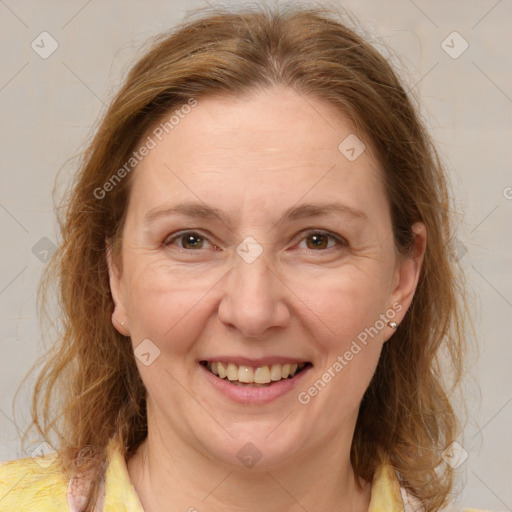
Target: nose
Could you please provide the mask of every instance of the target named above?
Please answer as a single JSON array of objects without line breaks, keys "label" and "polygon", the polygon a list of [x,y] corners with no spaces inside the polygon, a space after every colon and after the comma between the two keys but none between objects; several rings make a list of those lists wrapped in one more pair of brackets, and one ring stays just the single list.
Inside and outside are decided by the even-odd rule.
[{"label": "nose", "polygon": [[236,254],[232,270],[224,281],[223,294],[218,309],[218,316],[221,322],[232,328],[236,328],[245,338],[261,338],[267,330],[273,327],[285,327],[290,319],[290,312],[286,302],[286,297],[290,292],[276,271],[268,263],[262,254],[250,264]]}]

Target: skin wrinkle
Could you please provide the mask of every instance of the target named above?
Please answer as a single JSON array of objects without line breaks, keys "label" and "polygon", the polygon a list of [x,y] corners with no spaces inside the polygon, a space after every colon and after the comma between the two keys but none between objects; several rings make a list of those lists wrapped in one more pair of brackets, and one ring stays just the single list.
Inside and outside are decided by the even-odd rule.
[{"label": "skin wrinkle", "polygon": [[[424,505],[427,512],[439,511],[452,497],[458,472],[448,464],[439,465],[439,453],[462,435],[468,411],[464,405],[463,380],[476,337],[470,305],[473,299],[457,249],[457,224],[450,175],[422,114],[420,102],[384,55],[361,36],[357,19],[336,9],[283,9],[245,9],[238,13],[205,9],[205,15],[157,36],[130,69],[78,161],[73,183],[55,205],[62,242],[44,269],[37,296],[49,349],[30,373],[38,372],[31,404],[32,421],[22,442],[30,452],[29,432],[54,440],[66,474],[76,471],[76,457],[85,446],[97,449],[97,457],[83,464],[94,474],[87,512],[93,510],[114,445],[134,468],[131,474],[148,509],[189,508],[202,489],[201,512],[230,509],[294,508],[288,489],[308,506],[322,484],[323,503],[314,502],[310,509],[328,508],[345,486],[344,508],[364,508],[350,502],[350,471],[368,481],[388,475]],[[240,407],[199,385],[196,363],[200,357],[290,355],[314,361],[312,379],[334,363],[330,357],[343,351],[358,328],[363,338],[377,309],[402,295],[399,324],[383,347],[377,369],[358,412],[357,425],[350,440],[350,414],[359,399],[362,373],[374,374],[375,354],[363,350],[308,406],[277,402],[278,407]],[[353,198],[378,214],[360,252],[344,248],[327,259],[323,251],[299,251],[294,237],[305,224],[272,224],[285,208],[311,199],[327,200],[335,197],[346,202]],[[195,199],[237,216],[238,228],[185,222],[165,224],[149,246],[135,223],[124,230],[128,209],[137,221],[159,202]],[[245,476],[255,480],[247,495],[249,507],[231,503],[245,482],[235,448],[243,437],[263,445],[264,459]],[[179,228],[205,228],[220,251],[182,252],[159,244]],[[247,234],[255,236],[265,252],[249,266],[234,250]],[[164,350],[146,371],[139,363],[141,340],[151,338]],[[140,455],[149,446],[153,452],[149,463],[157,480],[140,477]],[[360,138],[364,153],[349,163],[348,134]],[[272,480],[286,496],[273,495],[260,476],[272,465]],[[318,217],[311,228],[330,228],[347,236],[344,220],[333,227]],[[135,190],[146,205],[130,202],[134,177],[142,177]],[[280,95],[277,102],[267,96],[285,87],[301,98]],[[324,474],[324,462],[334,455],[337,474]],[[389,330],[381,323],[384,335],[370,340],[377,353]],[[421,219],[429,235],[424,260],[420,261],[426,231],[414,223]],[[325,450],[324,441],[332,433],[334,454]],[[178,459],[189,466],[174,479]],[[123,274],[121,256],[129,257],[130,268]],[[386,509],[376,495],[373,510]],[[314,153],[319,148],[332,147],[331,154]],[[281,148],[280,153],[265,152],[265,146]],[[379,209],[383,196],[389,202],[387,210]],[[147,397],[151,404],[148,440]],[[387,214],[392,218],[393,231],[387,231]],[[387,248],[394,245],[395,266]],[[350,445],[350,466],[343,448]],[[310,435],[313,421],[322,427]],[[149,157],[149,168],[136,165]],[[261,496],[281,502],[261,503]],[[423,264],[418,286],[414,276]],[[258,147],[246,134],[258,136]],[[269,129],[282,131],[266,138]],[[192,484],[202,478],[204,489]],[[414,237],[420,250],[415,258]],[[163,435],[155,441],[158,426]]]},{"label": "skin wrinkle", "polygon": [[[365,482],[360,489],[350,463],[350,450],[359,404],[376,367],[382,346],[393,332],[386,326],[307,406],[298,404],[296,391],[262,406],[234,404],[211,388],[196,365],[206,353],[242,354],[252,358],[284,353],[314,363],[312,371],[298,391],[306,389],[349,347],[352,340],[396,302],[403,307],[394,319],[399,324],[412,299],[421,266],[423,250],[416,258],[399,262],[394,248],[389,211],[377,167],[366,152],[351,163],[336,148],[352,129],[347,121],[321,100],[309,99],[337,129],[325,130],[325,121],[310,109],[303,110],[303,99],[291,90],[281,89],[255,94],[242,101],[232,98],[205,99],[137,166],[123,236],[123,270],[109,267],[116,319],[126,320],[134,347],[149,337],[162,353],[150,366],[138,366],[148,393],[148,438],[128,463],[130,477],[146,511],[160,510],[172,501],[177,510],[186,510],[201,496],[209,495],[201,510],[221,511],[230,502],[233,511],[274,510],[291,512],[318,509],[367,510],[371,485]],[[295,224],[270,228],[278,213],[294,205],[301,198],[300,203],[342,201],[366,212],[369,220],[363,230],[354,223],[302,219]],[[144,232],[144,213],[164,202],[199,201],[234,214],[237,221],[231,232],[221,223],[163,219]],[[325,256],[316,251],[296,248],[295,233],[312,226],[357,240],[356,247],[342,248]],[[197,227],[198,232],[211,231],[222,249],[218,254],[209,248],[180,253],[160,245],[170,233]],[[249,265],[236,255],[234,248],[246,236],[253,236],[264,249],[262,256]],[[263,452],[263,459],[249,471],[237,458],[237,451],[249,440]],[[426,237],[422,224],[413,226],[419,241]],[[318,145],[324,149],[326,161],[316,159]],[[334,161],[337,167],[319,182]],[[294,412],[274,431],[287,412]],[[164,167],[178,172],[183,183]],[[270,143],[276,151],[260,151]],[[295,179],[290,181],[291,166]]]}]

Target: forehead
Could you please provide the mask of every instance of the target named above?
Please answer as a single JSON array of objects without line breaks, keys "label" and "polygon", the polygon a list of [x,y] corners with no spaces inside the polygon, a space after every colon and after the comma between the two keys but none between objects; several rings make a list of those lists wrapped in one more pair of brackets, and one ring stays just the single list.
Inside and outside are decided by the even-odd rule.
[{"label": "forehead", "polygon": [[196,106],[174,119],[174,124],[156,139],[153,132],[148,133],[155,139],[156,145],[135,169],[132,194],[136,203],[153,207],[160,202],[206,199],[211,207],[230,206],[235,213],[247,208],[272,208],[282,204],[288,206],[307,196],[308,201],[329,200],[344,200],[350,206],[360,209],[385,201],[378,165],[369,155],[368,144],[363,134],[356,134],[352,124],[331,104],[321,99],[308,97],[284,87],[265,91],[254,91],[242,96],[214,96],[198,98]]},{"label": "forehead", "polygon": [[[175,125],[163,135],[171,147],[173,144],[177,158],[186,157],[186,161],[201,160],[207,150],[217,158],[223,157],[231,164],[236,154],[250,155],[261,163],[270,163],[276,160],[281,168],[287,163],[279,160],[284,154],[293,160],[289,163],[305,164],[312,158],[332,163],[339,158],[339,143],[350,135],[355,135],[355,130],[347,118],[333,105],[319,98],[310,97],[289,88],[278,87],[262,91],[252,91],[240,96],[215,95],[198,98],[196,107],[190,109],[189,113],[180,117],[173,116]],[[359,138],[365,137],[359,133]]]}]

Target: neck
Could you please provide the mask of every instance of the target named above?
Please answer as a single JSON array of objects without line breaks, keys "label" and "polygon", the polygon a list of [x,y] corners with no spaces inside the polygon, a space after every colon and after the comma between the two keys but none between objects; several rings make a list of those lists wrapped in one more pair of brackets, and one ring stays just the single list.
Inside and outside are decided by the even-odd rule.
[{"label": "neck", "polygon": [[150,430],[154,433],[147,438],[128,462],[128,469],[131,481],[138,495],[145,512],[154,512],[162,510],[196,512],[253,512],[264,510],[272,512],[303,512],[307,510],[352,511],[367,511],[370,500],[371,484],[357,478],[351,466],[349,450],[337,450],[336,446],[351,446],[345,442],[327,444],[324,449],[302,454],[278,466],[259,468],[257,464],[253,468],[238,467],[210,458],[206,453],[197,451],[176,437],[166,435],[164,439],[156,429]]}]

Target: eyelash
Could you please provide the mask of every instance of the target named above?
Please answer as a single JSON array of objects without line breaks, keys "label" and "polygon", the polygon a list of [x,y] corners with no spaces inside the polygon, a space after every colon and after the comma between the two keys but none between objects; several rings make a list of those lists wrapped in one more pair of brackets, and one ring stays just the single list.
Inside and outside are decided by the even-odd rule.
[{"label": "eyelash", "polygon": [[[302,232],[304,236],[300,241],[307,239],[310,235],[323,235],[336,241],[338,246],[346,247],[350,244],[342,237],[328,231],[316,229],[317,230],[306,230]],[[209,240],[199,232],[190,230],[185,230],[169,235],[164,239],[163,244],[166,247],[171,246],[174,241],[183,237],[186,235],[194,235],[205,240]],[[327,252],[336,247],[334,246],[318,250],[310,249],[306,249],[311,252]],[[187,249],[183,247],[178,247],[179,250],[189,252],[198,252],[203,249]]]}]

